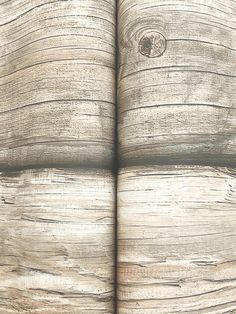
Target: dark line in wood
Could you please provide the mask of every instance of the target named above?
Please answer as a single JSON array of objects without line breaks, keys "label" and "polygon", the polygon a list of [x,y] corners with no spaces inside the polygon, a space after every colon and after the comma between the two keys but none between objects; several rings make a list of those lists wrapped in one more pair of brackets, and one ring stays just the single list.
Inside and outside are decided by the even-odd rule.
[{"label": "dark line in wood", "polygon": [[[30,68],[40,65],[49,63],[58,62],[74,61],[78,61],[80,59],[74,58],[70,58],[66,59],[57,59],[45,61],[40,62],[27,66],[24,67],[7,74],[0,77],[0,79],[14,74],[18,72],[23,71]],[[112,66],[110,66],[100,63],[102,64],[96,63],[92,63],[85,62],[87,63],[81,62],[78,64],[82,65],[86,65],[99,66],[107,68],[114,69]]]},{"label": "dark line in wood", "polygon": [[[147,71],[159,70],[166,69],[176,69],[176,70],[172,70],[168,72],[186,72],[203,73],[217,75],[232,78],[236,78],[236,75],[233,75],[227,74],[211,71],[204,70],[190,69],[185,69],[185,68],[190,66],[187,65],[185,66],[164,66],[148,68],[143,69],[135,71],[124,76],[120,78],[120,81],[128,77],[133,76],[139,73]],[[177,70],[178,68],[180,70]],[[184,69],[182,69],[183,67]]]},{"label": "dark line in wood", "polygon": [[58,99],[46,100],[44,101],[27,104],[19,107],[10,109],[5,111],[0,112],[0,114],[8,113],[13,111],[17,111],[25,108],[37,105],[52,103],[63,102],[97,102],[110,104],[113,106],[115,106],[116,105],[112,102],[102,100],[94,99],[87,99],[81,98],[83,99],[76,98],[72,98],[74,99]]},{"label": "dark line in wood", "polygon": [[19,15],[15,18],[14,19],[9,21],[2,24],[0,24],[0,27],[3,26],[7,25],[13,22],[14,22],[23,16],[36,9],[40,7],[45,6],[49,4],[53,4],[57,2],[67,2],[70,0],[55,0],[57,1],[52,1],[45,3],[37,5],[23,13]]}]

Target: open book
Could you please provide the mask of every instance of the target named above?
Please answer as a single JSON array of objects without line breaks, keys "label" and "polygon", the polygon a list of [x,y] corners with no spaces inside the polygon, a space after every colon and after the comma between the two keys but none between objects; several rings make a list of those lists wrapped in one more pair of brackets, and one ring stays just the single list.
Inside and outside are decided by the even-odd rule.
[{"label": "open book", "polygon": [[236,313],[236,42],[236,3],[232,0],[30,0],[0,0],[0,248],[0,314],[178,314],[232,314]]}]

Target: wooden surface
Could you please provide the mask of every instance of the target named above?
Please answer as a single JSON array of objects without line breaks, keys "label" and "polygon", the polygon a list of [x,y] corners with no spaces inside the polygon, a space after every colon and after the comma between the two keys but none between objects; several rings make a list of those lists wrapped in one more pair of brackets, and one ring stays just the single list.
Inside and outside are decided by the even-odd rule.
[{"label": "wooden surface", "polygon": [[[115,0],[0,0],[0,172],[0,279],[0,314],[88,314],[108,314],[114,312],[114,223],[115,191],[113,174],[105,169],[111,169],[114,156],[115,91],[115,19]],[[19,171],[24,167],[33,169]],[[9,171],[15,167],[17,172]]]},{"label": "wooden surface", "polygon": [[118,280],[119,314],[168,314],[172,313],[211,314],[231,314],[236,313],[236,236],[236,169],[204,167],[184,166],[174,166],[131,167],[121,170],[118,183],[118,240],[119,246],[118,263]]},{"label": "wooden surface", "polygon": [[91,167],[110,168],[113,156],[115,84],[115,0],[29,0],[13,0],[9,1],[0,1],[0,151],[0,167],[47,165],[54,166],[60,164],[77,165]]},{"label": "wooden surface", "polygon": [[[234,0],[142,0],[118,0],[119,46],[115,48],[116,0],[0,0],[0,171],[0,314],[107,314],[116,312],[113,302],[114,288],[114,268],[115,196],[114,177],[109,171],[114,156],[115,76],[118,75],[119,128],[119,159],[122,165],[127,167],[120,171],[118,190],[118,295],[117,310],[119,314],[232,314],[236,313],[236,244],[235,238],[236,216],[235,212],[236,192],[235,170],[228,168],[181,166],[158,166],[157,164],[193,163],[231,165],[236,163],[236,109],[235,105],[236,5]],[[119,71],[116,73],[115,50],[119,48]],[[9,172],[12,167],[44,168]]]},{"label": "wooden surface", "polygon": [[113,313],[113,304],[112,300],[114,288],[113,282],[114,246],[114,183],[110,172],[99,170],[51,169],[0,173],[0,228],[1,232],[0,243],[0,314],[16,313],[27,314],[88,314],[104,314]]},{"label": "wooden surface", "polygon": [[119,77],[119,122],[120,158],[123,166],[134,165],[143,165],[159,163],[181,163],[236,164],[236,98],[235,94],[236,86],[236,3],[232,0],[219,1],[187,0],[147,0],[143,1],[135,0],[120,0],[118,17],[119,27],[119,46],[120,54]]}]

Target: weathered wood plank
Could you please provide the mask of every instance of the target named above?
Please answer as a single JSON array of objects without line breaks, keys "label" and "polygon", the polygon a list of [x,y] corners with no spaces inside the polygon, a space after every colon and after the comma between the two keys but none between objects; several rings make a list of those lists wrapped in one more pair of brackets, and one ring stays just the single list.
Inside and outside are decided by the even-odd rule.
[{"label": "weathered wood plank", "polygon": [[27,314],[31,313],[52,314],[76,314],[80,313],[103,314],[113,313],[113,298],[114,230],[114,182],[110,172],[100,170],[46,169],[1,173],[0,182],[0,295],[0,314],[17,313]]},{"label": "weathered wood plank", "polygon": [[115,60],[115,0],[34,0],[28,1],[20,0],[0,1],[0,156],[0,167],[38,165],[55,165],[64,164],[106,168],[111,167],[113,155],[114,130]]},{"label": "weathered wood plank", "polygon": [[119,34],[120,56],[119,79],[119,108],[120,158],[123,165],[167,163],[212,163],[235,164],[236,158],[236,61],[236,6],[235,1],[229,0],[224,1],[184,0],[179,1],[159,0],[119,0]]},{"label": "weathered wood plank", "polygon": [[132,167],[121,170],[119,177],[118,192],[118,220],[119,266],[118,270],[119,284],[118,289],[120,314],[163,314],[178,313],[217,314],[236,313],[236,209],[236,169],[186,166],[150,166],[148,167]]}]

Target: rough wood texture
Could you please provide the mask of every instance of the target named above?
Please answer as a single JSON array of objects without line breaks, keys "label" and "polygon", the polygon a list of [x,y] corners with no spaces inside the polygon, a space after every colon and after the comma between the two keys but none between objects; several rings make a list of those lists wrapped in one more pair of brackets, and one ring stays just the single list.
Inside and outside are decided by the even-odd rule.
[{"label": "rough wood texture", "polygon": [[11,173],[1,173],[0,184],[0,279],[0,314],[14,313],[30,314],[80,314],[84,313],[103,314],[113,313],[112,297],[114,288],[113,283],[114,208],[114,189],[113,180],[110,172],[93,170],[89,171],[68,169],[50,169],[46,170],[30,170]]},{"label": "rough wood texture", "polygon": [[151,167],[133,167],[121,170],[119,177],[118,195],[119,261],[119,314],[168,314],[172,313],[205,314],[231,314],[236,313],[236,197],[236,171],[228,168],[196,167],[192,166],[153,166]]},{"label": "rough wood texture", "polygon": [[216,0],[212,1],[198,0],[147,0],[143,1],[135,0],[119,0],[119,42],[120,48],[119,91],[119,105],[120,158],[123,165],[158,163],[177,163],[181,162],[234,164],[236,160],[236,80],[236,31],[236,3],[232,0]]},{"label": "rough wood texture", "polygon": [[21,0],[0,1],[0,152],[0,167],[40,165],[74,164],[83,166],[107,168],[111,166],[113,152],[115,76],[115,0],[33,0],[29,1]]}]

